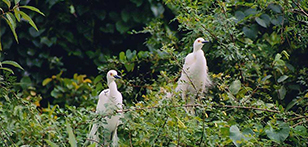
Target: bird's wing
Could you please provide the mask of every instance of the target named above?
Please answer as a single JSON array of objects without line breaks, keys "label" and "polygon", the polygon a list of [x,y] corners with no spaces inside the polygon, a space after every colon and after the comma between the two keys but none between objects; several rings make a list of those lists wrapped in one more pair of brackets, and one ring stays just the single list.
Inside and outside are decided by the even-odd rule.
[{"label": "bird's wing", "polygon": [[103,90],[99,95],[99,98],[98,103],[96,109],[96,113],[100,112],[104,112],[106,110],[105,106],[106,102],[107,104],[109,100],[108,96],[109,98],[110,93],[109,89],[107,89]]},{"label": "bird's wing", "polygon": [[183,67],[183,69],[188,70],[188,69],[190,66],[191,65],[195,62],[195,58],[193,54],[194,53],[192,53],[188,54],[185,58],[185,61]]}]

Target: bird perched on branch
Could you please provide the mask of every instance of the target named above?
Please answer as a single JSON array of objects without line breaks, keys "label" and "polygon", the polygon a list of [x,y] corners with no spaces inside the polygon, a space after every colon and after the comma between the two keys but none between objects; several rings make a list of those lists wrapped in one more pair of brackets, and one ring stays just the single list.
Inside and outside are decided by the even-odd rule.
[{"label": "bird perched on branch", "polygon": [[[194,104],[195,102],[195,97],[207,91],[207,88],[211,86],[212,83],[209,77],[208,72],[207,62],[203,52],[202,48],[205,43],[209,43],[202,38],[199,38],[194,41],[193,48],[193,52],[188,54],[185,58],[185,63],[184,63],[182,71],[181,76],[178,81],[178,85],[176,89],[176,92],[181,92],[182,96],[182,99],[186,101],[187,104]],[[188,110],[191,114],[194,114],[192,107],[189,107]]]},{"label": "bird perched on branch", "polygon": [[102,113],[105,115],[106,123],[94,124],[89,134],[89,138],[90,138],[98,142],[99,140],[99,135],[98,128],[102,126],[103,130],[104,141],[104,145],[109,146],[108,143],[112,142],[111,146],[118,146],[117,127],[118,126],[120,117],[119,114],[113,114],[119,110],[122,110],[122,95],[117,89],[117,85],[114,79],[118,79],[122,78],[116,74],[118,73],[114,70],[110,70],[107,74],[107,83],[109,88],[104,90],[99,94],[99,98],[98,103],[96,109],[96,113]]}]

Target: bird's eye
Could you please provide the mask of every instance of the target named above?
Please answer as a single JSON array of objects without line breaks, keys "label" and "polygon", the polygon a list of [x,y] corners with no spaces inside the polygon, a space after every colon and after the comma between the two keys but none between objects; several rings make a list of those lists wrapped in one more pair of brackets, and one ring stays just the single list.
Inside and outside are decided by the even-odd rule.
[{"label": "bird's eye", "polygon": [[112,72],[111,74],[110,72],[110,76],[113,76]]},{"label": "bird's eye", "polygon": [[201,42],[199,39],[197,42]]}]

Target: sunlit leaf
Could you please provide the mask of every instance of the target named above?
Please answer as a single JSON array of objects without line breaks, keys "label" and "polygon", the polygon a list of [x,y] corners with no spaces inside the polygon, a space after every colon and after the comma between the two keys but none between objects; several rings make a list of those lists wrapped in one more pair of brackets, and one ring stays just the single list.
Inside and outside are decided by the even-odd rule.
[{"label": "sunlit leaf", "polygon": [[265,28],[267,28],[267,26],[264,20],[259,17],[256,17],[255,19],[258,24]]},{"label": "sunlit leaf", "polygon": [[14,74],[13,70],[9,69],[10,68],[0,67],[0,70],[4,70],[8,71],[12,74]]},{"label": "sunlit leaf", "polygon": [[52,79],[50,78],[46,78],[42,83],[43,86],[47,85],[48,83],[52,81]]},{"label": "sunlit leaf", "polygon": [[21,1],[19,0],[14,0],[15,4],[15,5],[19,3]]},{"label": "sunlit leaf", "polygon": [[38,31],[38,29],[33,21],[30,17],[31,16],[29,16],[25,13],[21,11],[18,12],[21,14],[22,18],[28,21],[30,25]]},{"label": "sunlit leaf", "polygon": [[17,62],[13,61],[3,61],[2,64],[6,64],[11,65],[20,69],[24,70]]},{"label": "sunlit leaf", "polygon": [[267,135],[270,139],[279,143],[283,142],[289,135],[290,129],[289,125],[286,123],[281,121],[277,121],[278,128],[277,129],[272,126],[274,124],[269,124],[269,127],[265,129],[265,131]]},{"label": "sunlit leaf", "polygon": [[75,136],[71,127],[69,123],[67,121],[66,125],[66,129],[68,133],[69,137],[69,142],[71,146],[72,147],[77,147],[77,142]]},{"label": "sunlit leaf", "polygon": [[45,16],[44,13],[43,13],[38,9],[32,6],[20,6],[20,8],[24,8],[29,9],[38,13],[44,16]]},{"label": "sunlit leaf", "polygon": [[47,139],[44,140],[46,141],[49,146],[50,144],[50,147],[60,147],[58,145],[51,141]]},{"label": "sunlit leaf", "polygon": [[287,75],[284,75],[280,77],[279,78],[277,81],[279,83],[280,83],[286,80],[288,77]]},{"label": "sunlit leaf", "polygon": [[9,18],[3,17],[1,17],[5,19],[11,30],[15,38],[15,39],[17,42],[18,44],[18,37],[15,30],[16,25],[15,22],[14,22],[12,17],[10,16],[12,15],[7,14],[6,16]]},{"label": "sunlit leaf", "polygon": [[294,128],[294,133],[301,136],[308,136],[307,129],[307,128],[301,125],[297,126]]},{"label": "sunlit leaf", "polygon": [[232,125],[229,130],[230,133],[229,134],[230,139],[231,139],[235,146],[240,147],[243,142],[251,139],[253,135],[253,131],[250,129],[245,129],[244,133],[243,131],[242,133],[236,125]]},{"label": "sunlit leaf", "polygon": [[241,88],[241,84],[240,80],[236,80],[232,82],[229,88],[229,89],[232,94],[237,94]]},{"label": "sunlit leaf", "polygon": [[19,8],[15,8],[14,10],[14,14],[18,22],[20,22],[20,15],[19,10],[20,12]]},{"label": "sunlit leaf", "polygon": [[11,7],[11,3],[10,0],[1,0],[6,3],[9,9]]}]

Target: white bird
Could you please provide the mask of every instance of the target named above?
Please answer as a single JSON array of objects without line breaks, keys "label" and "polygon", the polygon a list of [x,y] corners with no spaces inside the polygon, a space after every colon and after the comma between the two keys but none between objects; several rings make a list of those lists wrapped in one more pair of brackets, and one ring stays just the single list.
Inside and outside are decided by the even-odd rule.
[{"label": "white bird", "polygon": [[[176,92],[181,92],[182,96],[182,99],[188,104],[194,104],[195,102],[195,97],[199,94],[203,94],[203,92],[206,92],[208,87],[210,87],[212,83],[208,75],[208,71],[207,62],[202,49],[204,43],[208,43],[208,41],[206,41],[202,38],[199,38],[194,41],[193,48],[193,52],[188,54],[185,58],[185,63],[184,63],[182,71],[181,76],[178,81],[178,85],[176,89]],[[191,114],[194,114],[192,107],[189,107],[188,110]],[[188,95],[190,95],[190,100],[188,99]]]},{"label": "white bird", "polygon": [[[120,117],[119,114],[114,114],[115,111],[122,110],[122,103],[123,99],[122,98],[122,94],[117,90],[117,86],[115,80],[116,78],[120,78],[122,77],[118,76],[116,71],[114,70],[110,70],[107,74],[107,83],[109,88],[104,90],[99,94],[99,98],[98,103],[96,109],[96,113],[102,113],[106,115],[110,115],[105,117],[107,124],[93,124],[93,126],[89,134],[89,138],[99,141],[98,134],[99,136],[99,132],[97,132],[98,129],[101,125],[104,129],[103,135],[104,137],[104,145],[107,145],[112,139],[112,145],[110,146],[118,146],[117,127],[118,126]],[[114,116],[109,116],[112,115]]]}]

